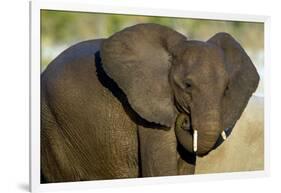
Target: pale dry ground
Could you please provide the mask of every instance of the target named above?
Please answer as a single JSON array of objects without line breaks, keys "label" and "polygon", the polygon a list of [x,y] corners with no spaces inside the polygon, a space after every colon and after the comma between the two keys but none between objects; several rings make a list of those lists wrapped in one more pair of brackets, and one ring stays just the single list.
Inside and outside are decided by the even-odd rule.
[{"label": "pale dry ground", "polygon": [[237,123],[231,134],[225,142],[219,147],[215,150],[211,152],[206,156],[202,158],[197,158],[196,170],[195,174],[198,174],[228,172],[247,171],[260,170],[264,170],[264,103],[263,98],[259,97],[253,96],[249,102],[245,110],[240,118]]}]

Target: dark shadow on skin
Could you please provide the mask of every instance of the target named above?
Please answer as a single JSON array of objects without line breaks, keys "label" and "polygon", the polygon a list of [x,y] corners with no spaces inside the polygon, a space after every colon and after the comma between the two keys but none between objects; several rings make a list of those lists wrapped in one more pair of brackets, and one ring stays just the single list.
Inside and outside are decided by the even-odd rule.
[{"label": "dark shadow on skin", "polygon": [[196,154],[188,152],[180,143],[177,143],[177,150],[181,158],[182,159],[188,163],[194,165],[196,164]]},{"label": "dark shadow on skin", "polygon": [[[138,170],[138,175],[139,173],[138,177],[142,177],[143,176],[142,167],[141,153],[141,149],[139,145],[138,146],[138,153],[137,151],[138,155],[138,159],[137,157],[138,161],[138,167],[139,165]],[[140,138],[140,136],[138,132],[138,144],[139,144],[140,144]],[[139,130],[137,131],[139,132]]]},{"label": "dark shadow on skin", "polygon": [[137,114],[132,108],[129,103],[126,95],[119,87],[115,81],[108,76],[102,67],[102,64],[99,51],[98,50],[95,54],[95,62],[97,75],[99,80],[103,86],[110,90],[113,95],[120,101],[125,111],[131,119],[132,120],[137,124],[145,127],[161,129],[166,130],[170,129],[162,125],[150,122],[144,119]]},{"label": "dark shadow on skin", "polygon": [[[220,135],[214,146],[212,149],[215,149],[225,141],[223,139]],[[232,127],[231,127],[227,130],[225,130],[225,131],[227,138],[229,137],[234,127],[233,125]]]},{"label": "dark shadow on skin", "polygon": [[40,182],[43,183],[48,183],[45,178],[42,171],[40,173]]}]

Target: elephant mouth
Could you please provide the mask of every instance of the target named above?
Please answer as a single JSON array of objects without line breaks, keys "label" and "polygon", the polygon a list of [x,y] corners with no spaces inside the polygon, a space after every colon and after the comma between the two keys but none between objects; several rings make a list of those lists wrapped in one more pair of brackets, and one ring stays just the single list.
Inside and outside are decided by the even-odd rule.
[{"label": "elephant mouth", "polygon": [[[198,144],[198,135],[200,135],[197,130],[193,128],[192,124],[191,115],[190,113],[180,113],[177,118],[175,126],[177,131],[181,130],[186,133],[185,135],[190,137],[186,138],[186,139],[190,141],[188,146],[190,147],[187,149],[194,153],[197,154]],[[219,136],[216,141],[213,147],[207,152],[203,154],[202,155],[202,156],[207,155],[210,151],[215,149],[227,139],[231,133],[234,127],[234,124],[233,126],[226,128],[224,128]],[[179,136],[179,141],[180,143],[185,139]]]}]

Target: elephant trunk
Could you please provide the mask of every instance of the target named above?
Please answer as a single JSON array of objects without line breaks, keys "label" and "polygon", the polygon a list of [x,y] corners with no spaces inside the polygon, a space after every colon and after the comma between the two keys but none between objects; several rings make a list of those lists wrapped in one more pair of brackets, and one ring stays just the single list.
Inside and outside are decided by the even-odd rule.
[{"label": "elephant trunk", "polygon": [[189,119],[188,116],[182,113],[180,114],[179,114],[176,120],[175,127],[175,133],[177,138],[179,142],[187,151],[192,152],[193,152],[193,137],[190,129],[189,131],[187,127],[184,128],[184,125],[190,125]]},{"label": "elephant trunk", "polygon": [[[175,133],[179,142],[187,151],[196,153],[197,155],[202,156],[206,155],[208,152],[212,150],[216,143],[219,137],[222,130],[221,127],[221,122],[218,115],[216,120],[213,119],[206,122],[200,122],[204,124],[194,124],[193,127],[193,131],[191,130],[183,129],[182,125],[187,119],[188,121],[188,116],[186,115],[180,114],[177,119],[176,122],[175,129]],[[205,119],[203,120],[207,120],[209,119]]]},{"label": "elephant trunk", "polygon": [[217,140],[218,140],[220,132],[219,134],[218,130],[220,129],[216,128],[212,129],[212,127],[209,132],[198,132],[198,145],[197,155],[202,156],[206,155],[207,153],[213,149],[215,145]]}]

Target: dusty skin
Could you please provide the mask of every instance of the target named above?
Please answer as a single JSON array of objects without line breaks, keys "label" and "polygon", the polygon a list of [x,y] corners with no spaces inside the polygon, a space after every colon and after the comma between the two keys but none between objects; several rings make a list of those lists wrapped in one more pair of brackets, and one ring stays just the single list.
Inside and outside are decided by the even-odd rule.
[{"label": "dusty skin", "polygon": [[264,101],[262,97],[253,96],[250,100],[246,108],[241,117],[236,124],[236,125],[228,139],[215,150],[211,152],[206,157],[197,158],[197,161],[195,173],[198,174],[216,173],[227,172],[252,171],[264,169],[264,107]]}]

